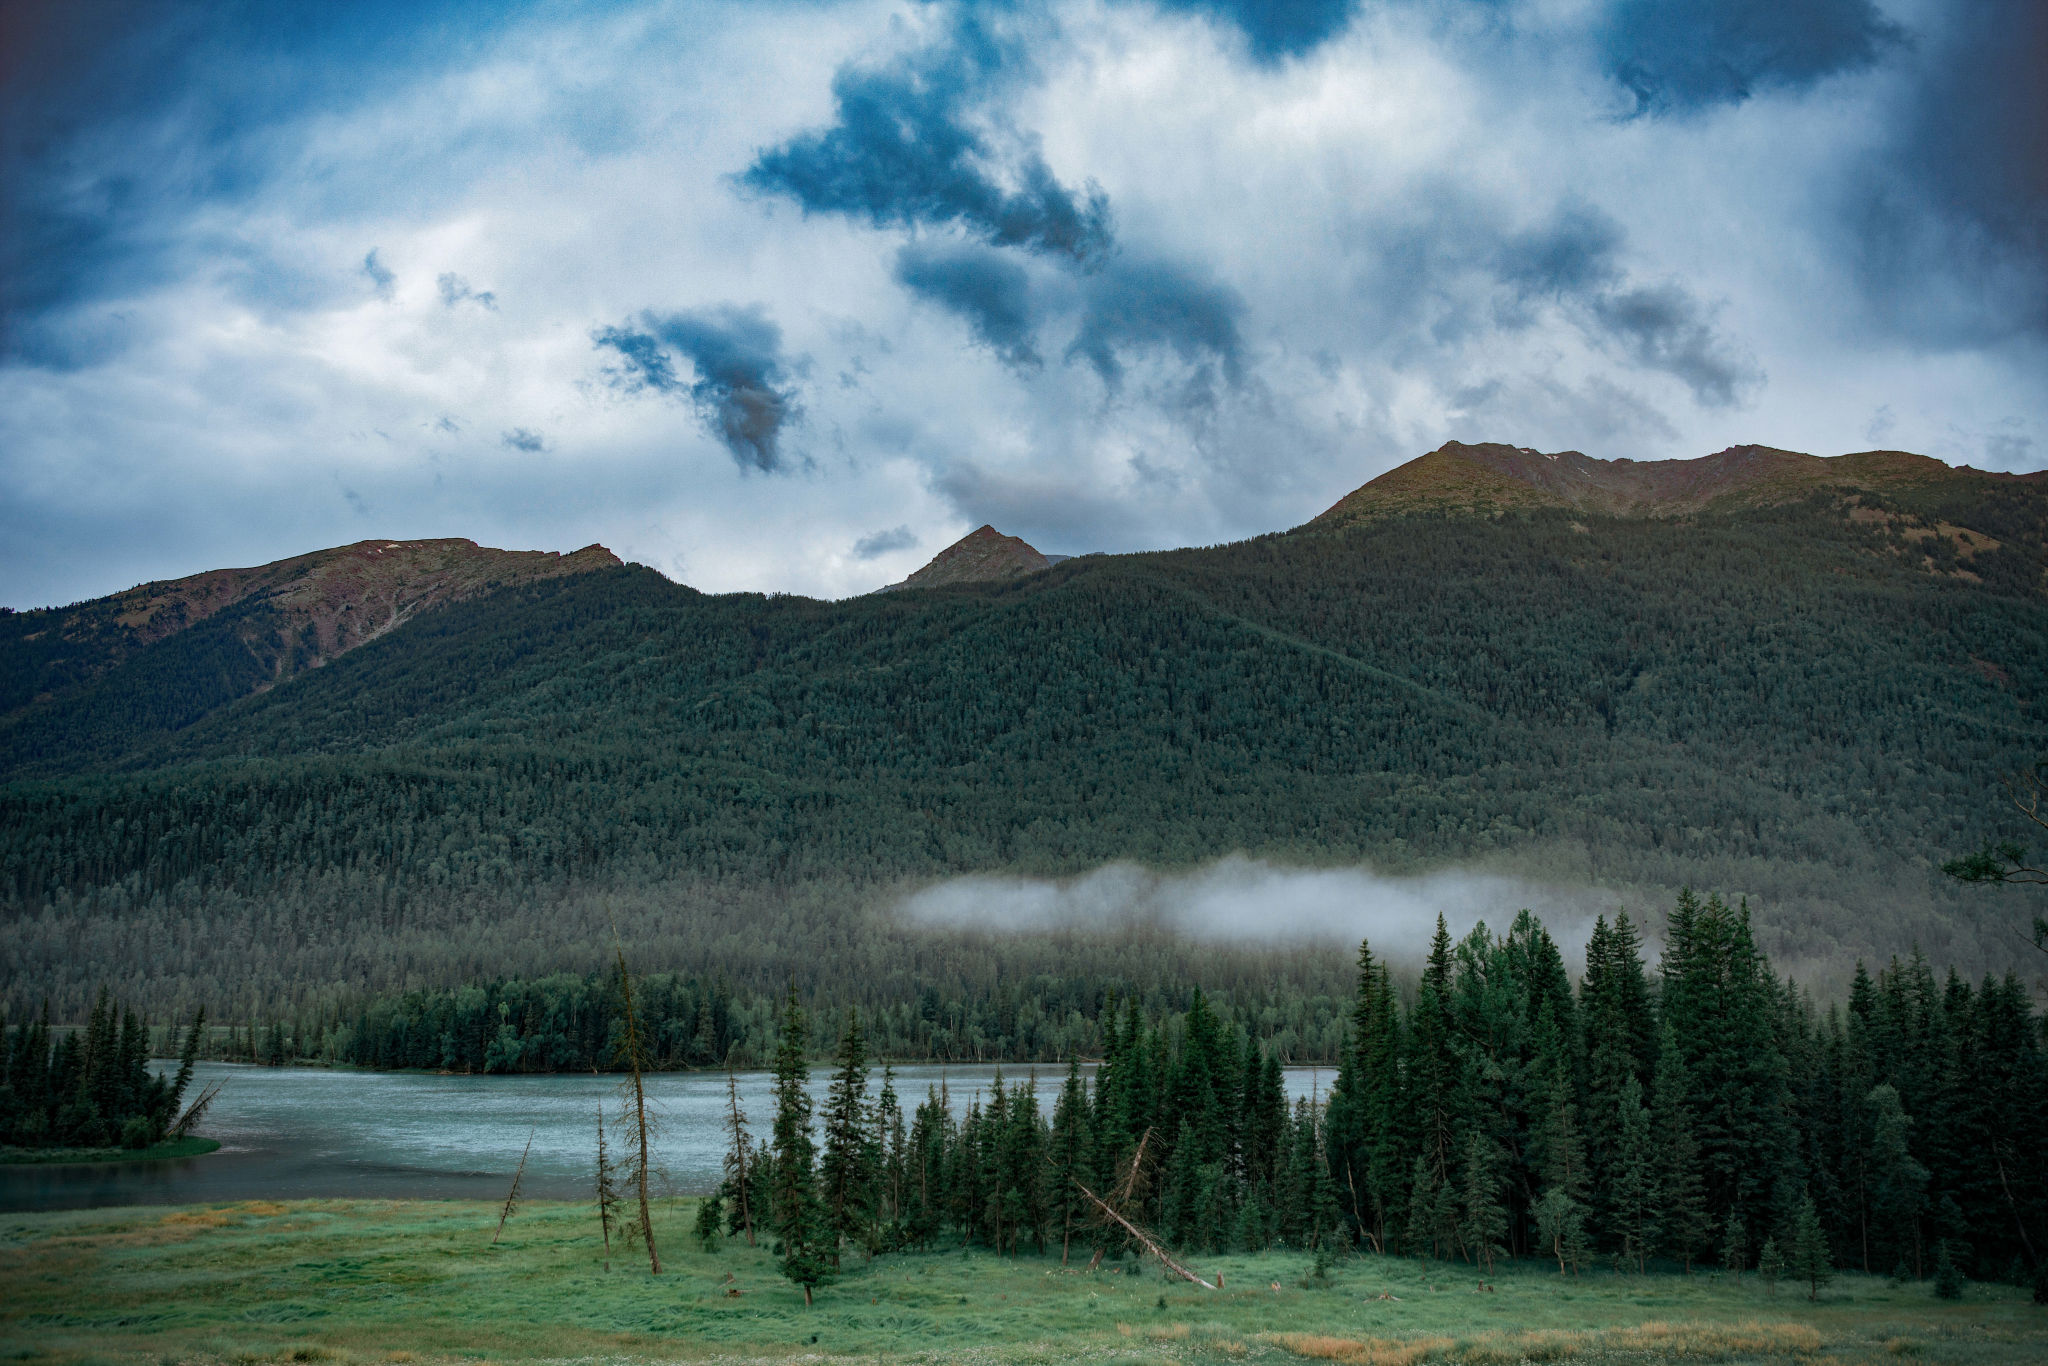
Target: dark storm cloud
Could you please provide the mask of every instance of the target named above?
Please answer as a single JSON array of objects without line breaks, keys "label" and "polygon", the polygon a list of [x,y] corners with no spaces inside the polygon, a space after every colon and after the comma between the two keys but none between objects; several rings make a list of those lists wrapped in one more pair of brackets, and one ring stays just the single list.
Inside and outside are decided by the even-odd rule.
[{"label": "dark storm cloud", "polygon": [[437,280],[439,295],[444,306],[452,308],[463,302],[471,302],[489,311],[496,311],[497,303],[494,291],[476,291],[460,276],[452,272],[441,274]]},{"label": "dark storm cloud", "polygon": [[[742,467],[769,472],[781,468],[780,435],[797,414],[794,388],[783,386],[787,365],[781,355],[781,331],[760,308],[726,308],[662,315],[644,312],[633,325],[600,329],[592,338],[598,347],[614,351],[623,363],[610,373],[615,385],[629,391],[647,389],[692,401],[710,429]],[[687,384],[680,378],[668,353],[672,350],[690,362],[697,379]]]},{"label": "dark storm cloud", "polygon": [[222,271],[251,299],[295,301],[321,286],[284,268],[232,230],[211,229],[198,239],[165,231],[178,218],[245,203],[270,183],[277,129],[303,118],[348,107],[378,90],[400,85],[525,7],[481,6],[470,0],[371,0],[343,7],[307,0],[18,0],[0,6],[0,358],[71,366],[117,348],[106,331],[74,322],[78,310],[191,276],[195,264]]},{"label": "dark storm cloud", "polygon": [[545,440],[542,435],[525,428],[514,428],[503,433],[501,440],[506,447],[529,453],[540,453],[546,450]]},{"label": "dark storm cloud", "polygon": [[1544,223],[1500,237],[1489,262],[1496,279],[1514,293],[1507,306],[1496,309],[1496,320],[1507,327],[1526,326],[1535,321],[1529,306],[1544,299],[1561,305],[1591,337],[1640,366],[1670,374],[1685,383],[1702,406],[1721,407],[1739,402],[1762,378],[1751,360],[1735,342],[1716,331],[1709,308],[1683,287],[1670,282],[1650,286],[1630,281],[1619,259],[1626,238],[1619,224],[1591,206],[1567,201]]},{"label": "dark storm cloud", "polygon": [[1263,60],[1298,55],[1314,49],[1346,27],[1357,9],[1357,0],[1161,0],[1165,9],[1209,15],[1241,29],[1253,54]]},{"label": "dark storm cloud", "polygon": [[1042,362],[1034,344],[1038,321],[1031,296],[1029,276],[1022,267],[991,250],[970,246],[938,246],[913,242],[897,252],[896,279],[918,296],[936,304],[966,321],[974,336],[1012,368],[1037,368]]},{"label": "dark storm cloud", "polygon": [[1868,67],[1902,39],[1901,31],[1881,14],[1874,0],[1616,0],[1602,36],[1604,64],[1610,75],[1633,93],[1642,111],[1686,111],[1716,104],[1740,102],[1770,87],[1801,88],[1836,73]]},{"label": "dark storm cloud", "polygon": [[991,87],[1007,66],[1022,60],[1018,39],[991,26],[1004,16],[961,5],[949,12],[943,38],[879,67],[844,66],[832,81],[837,120],[829,127],[761,152],[739,181],[757,192],[791,198],[808,213],[840,214],[879,227],[955,225],[990,243],[1085,261],[1101,255],[1112,242],[1107,200],[1094,186],[1073,190],[1058,181],[1029,137],[1008,130],[991,117]]},{"label": "dark storm cloud", "polygon": [[1615,260],[1624,236],[1621,226],[1595,208],[1570,202],[1559,209],[1548,222],[1503,237],[1495,253],[1494,267],[1499,279],[1525,295],[1538,294],[1556,297],[1576,294],[1609,286],[1621,274]]},{"label": "dark storm cloud", "polygon": [[1941,346],[1970,345],[2019,332],[2048,334],[2048,106],[2040,74],[2048,68],[2048,5],[2036,0],[1975,0],[1946,12],[1944,26],[1927,34],[1914,55],[1916,76],[1890,144],[1859,179],[1849,207],[1865,289],[1894,320],[1926,343]]},{"label": "dark storm cloud", "polygon": [[907,525],[901,525],[893,529],[875,532],[857,541],[853,549],[854,557],[865,562],[895,551],[917,546],[918,538]]},{"label": "dark storm cloud", "polygon": [[1638,365],[1673,375],[1689,386],[1696,401],[1708,407],[1729,406],[1743,398],[1762,378],[1747,355],[1713,328],[1708,312],[1688,291],[1676,285],[1666,284],[1606,292],[1591,297],[1590,312],[1611,340]]},{"label": "dark storm cloud", "polygon": [[1133,262],[1120,259],[1085,281],[1086,299],[1078,334],[1066,352],[1069,359],[1084,358],[1113,393],[1121,386],[1126,352],[1168,350],[1205,373],[1219,367],[1224,379],[1234,385],[1242,379],[1243,351],[1239,325],[1245,306],[1234,292],[1190,268],[1165,262]]}]

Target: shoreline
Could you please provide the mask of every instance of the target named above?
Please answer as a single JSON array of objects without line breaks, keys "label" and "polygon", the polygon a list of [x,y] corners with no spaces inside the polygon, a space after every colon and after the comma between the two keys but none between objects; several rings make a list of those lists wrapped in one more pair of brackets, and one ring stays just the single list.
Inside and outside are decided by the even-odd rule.
[{"label": "shoreline", "polygon": [[123,1163],[188,1159],[218,1151],[222,1146],[220,1140],[198,1137],[187,1137],[137,1149],[110,1147],[82,1148],[18,1148],[0,1147],[0,1166],[110,1165]]}]

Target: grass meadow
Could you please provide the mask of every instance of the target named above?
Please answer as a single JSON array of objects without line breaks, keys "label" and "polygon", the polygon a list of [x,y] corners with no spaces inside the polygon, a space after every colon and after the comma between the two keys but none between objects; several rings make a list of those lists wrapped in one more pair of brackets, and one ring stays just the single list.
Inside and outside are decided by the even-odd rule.
[{"label": "grass meadow", "polygon": [[1008,1259],[962,1250],[852,1260],[811,1310],[776,1273],[768,1251],[733,1239],[707,1254],[686,1237],[693,1201],[666,1202],[657,1225],[665,1272],[650,1277],[643,1255],[615,1250],[608,1271],[588,1206],[537,1202],[521,1208],[492,1247],[497,1207],[477,1203],[334,1201],[136,1208],[0,1216],[0,1362],[294,1362],[855,1360],[897,1362],[1333,1362],[1372,1366],[1651,1361],[2048,1363],[2048,1312],[2014,1287],[1970,1285],[1959,1302],[1937,1301],[1929,1286],[1844,1274],[1809,1304],[1802,1287],[1705,1274],[1562,1278],[1536,1262],[1496,1268],[1487,1290],[1471,1268],[1366,1257],[1338,1262],[1327,1283],[1314,1283],[1300,1254],[1201,1258],[1200,1269],[1225,1277],[1220,1292],[1168,1281],[1154,1265],[1060,1268],[1057,1257]]}]

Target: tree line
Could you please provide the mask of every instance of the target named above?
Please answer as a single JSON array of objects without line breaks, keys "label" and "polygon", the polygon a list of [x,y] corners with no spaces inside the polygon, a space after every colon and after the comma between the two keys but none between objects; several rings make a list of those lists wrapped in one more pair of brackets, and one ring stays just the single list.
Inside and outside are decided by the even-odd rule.
[{"label": "tree line", "polygon": [[1287,1101],[1277,1056],[1197,994],[1179,1020],[1150,1020],[1134,1001],[1106,1013],[1103,1056],[1091,1079],[1074,1058],[1046,1116],[1036,1075],[997,1081],[958,1118],[937,1087],[907,1112],[886,1067],[879,1096],[870,1098],[870,1044],[859,1012],[845,1013],[827,1095],[816,1114],[808,1095],[811,1018],[792,992],[777,1010],[776,1111],[768,1137],[755,1140],[733,1094],[725,1181],[700,1210],[699,1237],[766,1239],[807,1296],[849,1257],[967,1243],[1006,1253],[1154,1254],[1196,1280],[1174,1257],[1269,1248],[1462,1260],[1488,1269],[1501,1258],[1542,1258],[1567,1275],[1601,1264],[1632,1272],[1703,1265],[1798,1277],[1815,1294],[1837,1266],[1953,1285],[1960,1275],[2033,1284],[2048,1303],[2048,1064],[2042,1026],[2018,980],[1938,978],[1919,956],[1858,976],[1846,1002],[1821,1008],[1756,949],[1746,908],[1681,896],[1660,962],[1651,970],[1629,919],[1599,922],[1576,988],[1548,931],[1526,911],[1501,935],[1481,926],[1455,944],[1442,924],[1412,997],[1397,990],[1385,963],[1364,944],[1340,1070],[1328,1096]]}]

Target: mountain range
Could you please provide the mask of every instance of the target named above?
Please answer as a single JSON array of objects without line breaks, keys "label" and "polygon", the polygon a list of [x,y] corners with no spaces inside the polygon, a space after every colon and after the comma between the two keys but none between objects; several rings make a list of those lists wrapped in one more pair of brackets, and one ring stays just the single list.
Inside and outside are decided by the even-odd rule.
[{"label": "mountain range", "polygon": [[1998,777],[2048,750],[2048,474],[1996,475],[1894,451],[1826,458],[1748,446],[1689,461],[1635,462],[1454,442],[1371,481],[1304,526],[1228,546],[1062,560],[982,526],[890,591],[834,602],[754,594],[703,595],[593,546],[566,556],[486,550],[466,541],[372,541],[249,570],[216,571],[70,607],[0,615],[0,905],[14,942],[0,968],[8,1000],[85,990],[71,948],[85,937],[103,963],[206,924],[160,997],[191,1000],[219,982],[282,993],[547,968],[550,936],[635,904],[686,954],[735,929],[715,907],[829,904],[862,916],[906,885],[969,872],[1071,876],[1119,859],[1179,868],[1236,851],[1292,864],[1368,863],[1395,871],[1475,865],[1652,900],[1685,883],[1753,896],[1762,940],[1780,958],[1828,965],[1912,946],[1977,968],[2007,961],[1980,921],[2005,901],[1961,898],[1933,870],[1938,859],[2001,830]]}]

